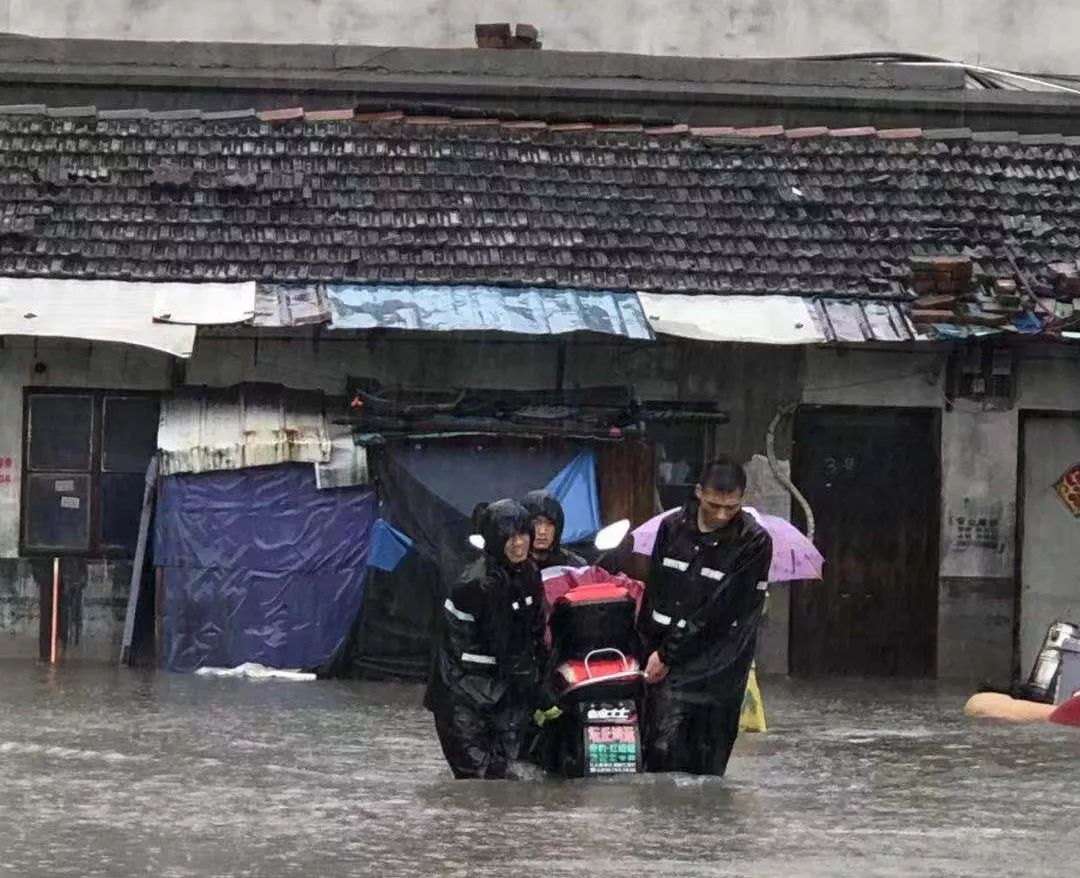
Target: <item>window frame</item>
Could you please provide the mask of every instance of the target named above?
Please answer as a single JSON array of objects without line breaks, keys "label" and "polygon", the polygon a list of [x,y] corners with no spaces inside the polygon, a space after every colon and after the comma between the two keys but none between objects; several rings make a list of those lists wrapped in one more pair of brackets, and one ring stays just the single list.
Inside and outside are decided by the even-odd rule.
[{"label": "window frame", "polygon": [[[654,434],[650,439],[654,445],[654,473],[656,496],[662,498],[664,488],[679,488],[681,493],[686,489],[692,489],[696,483],[702,466],[715,456],[717,437],[717,424],[706,421],[695,422],[685,421],[666,424],[667,428],[682,428],[700,430],[700,442],[697,458],[689,461],[690,466],[689,481],[684,484],[669,484],[662,481],[660,471],[661,460],[657,446],[663,444],[662,439],[658,442]],[[663,403],[657,402],[656,407],[662,407]],[[687,495],[683,502],[691,498]]]},{"label": "window frame", "polygon": [[[157,402],[160,416],[161,393],[154,391],[118,389],[110,388],[42,387],[28,386],[23,391],[22,455],[21,492],[19,506],[20,521],[19,536],[20,555],[27,557],[76,557],[96,559],[129,559],[132,553],[122,547],[102,545],[102,512],[104,475],[105,401],[109,398],[129,398],[152,399]],[[68,470],[73,476],[86,475],[89,479],[89,501],[88,544],[86,548],[45,548],[29,545],[28,540],[30,492],[29,487],[31,476],[45,472],[58,473],[62,470],[31,470],[30,461],[31,400],[43,396],[68,396],[91,397],[91,425],[89,470]]]}]

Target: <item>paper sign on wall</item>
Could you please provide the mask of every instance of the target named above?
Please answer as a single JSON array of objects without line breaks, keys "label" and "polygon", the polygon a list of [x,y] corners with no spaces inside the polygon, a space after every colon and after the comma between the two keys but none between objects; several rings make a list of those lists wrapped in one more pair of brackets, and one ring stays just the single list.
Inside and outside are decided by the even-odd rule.
[{"label": "paper sign on wall", "polygon": [[69,494],[75,490],[75,485],[73,480],[58,480],[54,482],[54,491],[57,493],[64,493]]},{"label": "paper sign on wall", "polygon": [[76,510],[80,508],[80,498],[73,496],[63,496],[60,500],[60,508]]}]

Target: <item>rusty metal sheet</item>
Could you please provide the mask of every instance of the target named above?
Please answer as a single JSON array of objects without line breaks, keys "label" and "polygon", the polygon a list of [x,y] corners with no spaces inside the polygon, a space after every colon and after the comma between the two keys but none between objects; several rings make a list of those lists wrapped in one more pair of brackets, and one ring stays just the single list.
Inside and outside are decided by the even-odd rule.
[{"label": "rusty metal sheet", "polygon": [[325,399],[321,393],[294,390],[274,385],[241,385],[225,389],[181,389],[163,399],[158,438],[162,474],[215,471],[292,462],[326,463],[330,460],[331,444],[325,411]]}]

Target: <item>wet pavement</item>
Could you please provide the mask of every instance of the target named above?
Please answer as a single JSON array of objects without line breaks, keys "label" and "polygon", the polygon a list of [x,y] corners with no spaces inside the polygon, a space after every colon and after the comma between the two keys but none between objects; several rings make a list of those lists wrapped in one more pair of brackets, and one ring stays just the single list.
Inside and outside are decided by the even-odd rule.
[{"label": "wet pavement", "polygon": [[1050,727],[1007,727],[966,723],[960,713],[966,693],[925,684],[803,683],[765,680],[762,689],[771,727],[769,735],[743,735],[725,780],[643,776],[599,781],[454,782],[449,779],[416,688],[383,684],[250,682],[87,668],[50,669],[33,663],[0,664],[0,875],[9,876],[326,876],[684,876],[1060,876],[1075,859],[1080,798],[1075,782],[1080,766],[1080,731]]}]

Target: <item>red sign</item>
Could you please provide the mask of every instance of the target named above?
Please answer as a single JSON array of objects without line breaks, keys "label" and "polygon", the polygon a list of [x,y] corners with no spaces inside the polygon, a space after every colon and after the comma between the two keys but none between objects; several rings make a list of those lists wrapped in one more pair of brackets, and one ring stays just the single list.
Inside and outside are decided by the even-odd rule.
[{"label": "red sign", "polygon": [[634,727],[628,725],[622,726],[599,726],[591,725],[587,727],[590,743],[628,743],[632,744],[636,742],[636,736]]},{"label": "red sign", "polygon": [[1060,477],[1055,486],[1058,495],[1065,504],[1075,516],[1080,517],[1080,464],[1075,464]]}]

